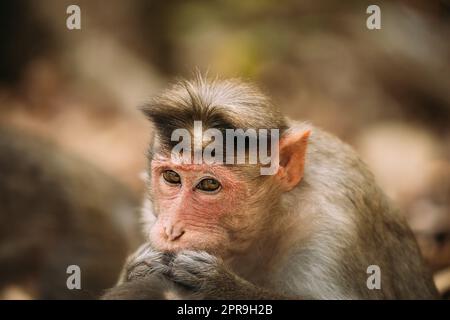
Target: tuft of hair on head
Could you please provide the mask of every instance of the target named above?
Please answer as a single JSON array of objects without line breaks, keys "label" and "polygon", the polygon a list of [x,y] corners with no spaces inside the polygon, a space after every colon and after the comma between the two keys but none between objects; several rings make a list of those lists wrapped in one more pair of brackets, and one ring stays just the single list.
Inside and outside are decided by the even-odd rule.
[{"label": "tuft of hair on head", "polygon": [[162,149],[168,150],[178,142],[171,142],[172,132],[176,129],[186,129],[192,132],[194,121],[201,121],[203,130],[214,128],[223,131],[227,129],[279,129],[280,133],[285,131],[288,127],[285,119],[281,113],[260,90],[251,84],[237,79],[222,80],[217,77],[213,79],[209,79],[197,72],[192,80],[180,79],[160,95],[154,98],[141,108],[144,113],[153,124],[160,142]]}]

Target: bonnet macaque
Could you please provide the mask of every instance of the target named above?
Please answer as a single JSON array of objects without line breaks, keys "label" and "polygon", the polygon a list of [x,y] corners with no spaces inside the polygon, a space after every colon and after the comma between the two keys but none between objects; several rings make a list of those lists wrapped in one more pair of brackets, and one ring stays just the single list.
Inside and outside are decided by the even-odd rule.
[{"label": "bonnet macaque", "polygon": [[[206,80],[199,76],[192,81],[180,81],[143,108],[155,131],[149,150],[148,189],[143,209],[147,241],[128,261],[117,286],[106,293],[104,299],[196,298],[207,299],[430,299],[437,296],[436,289],[423,261],[412,233],[375,183],[372,175],[353,149],[335,137],[307,123],[293,121],[283,116],[255,86],[235,80]],[[279,130],[279,139],[258,139],[259,151],[269,148],[273,163],[234,163],[186,162],[172,156],[181,140],[176,129],[186,129],[193,137],[193,150],[184,150],[181,158],[190,160],[203,150],[203,157],[213,139],[198,139],[194,131],[200,121],[203,132],[213,128],[227,136],[229,130]],[[227,149],[225,137],[223,149],[218,148],[209,154],[237,159],[236,148]],[[249,134],[237,134],[234,140],[245,139],[246,161],[252,150]],[[371,287],[369,278],[379,266],[379,286]],[[274,165],[276,169],[272,174],[262,174],[262,169]],[[279,150],[271,149],[276,142]]]}]

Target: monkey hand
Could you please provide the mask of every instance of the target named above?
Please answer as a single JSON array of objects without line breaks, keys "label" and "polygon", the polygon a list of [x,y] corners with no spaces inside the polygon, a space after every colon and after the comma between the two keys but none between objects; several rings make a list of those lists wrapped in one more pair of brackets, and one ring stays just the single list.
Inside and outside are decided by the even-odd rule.
[{"label": "monkey hand", "polygon": [[169,271],[168,262],[170,258],[167,254],[154,250],[149,243],[145,243],[139,247],[137,251],[128,258],[125,265],[120,277],[119,284],[137,279],[144,278],[152,274],[167,274]]},{"label": "monkey hand", "polygon": [[203,251],[188,251],[179,252],[171,262],[170,267],[169,279],[191,292],[190,298],[195,299],[244,299],[248,297],[249,290],[257,291],[256,287],[236,275],[225,266],[222,260]]}]

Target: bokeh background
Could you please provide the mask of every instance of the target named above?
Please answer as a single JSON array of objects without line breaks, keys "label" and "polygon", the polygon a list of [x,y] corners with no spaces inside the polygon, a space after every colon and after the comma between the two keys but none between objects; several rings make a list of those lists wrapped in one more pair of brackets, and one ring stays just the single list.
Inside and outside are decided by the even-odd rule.
[{"label": "bokeh background", "polygon": [[[355,147],[374,172],[379,183],[407,218],[415,233],[440,290],[444,294],[450,290],[450,6],[449,0],[431,1],[396,1],[228,0],[160,0],[95,0],[85,1],[41,0],[0,1],[0,126],[14,132],[3,145],[21,140],[44,141],[61,153],[81,161],[73,166],[90,166],[103,174],[98,180],[85,177],[86,188],[98,188],[101,179],[113,181],[129,193],[128,208],[137,208],[144,186],[140,174],[146,167],[145,153],[150,134],[149,126],[137,108],[179,76],[189,77],[196,68],[213,76],[243,78],[256,82],[289,117],[307,120],[337,135]],[[19,194],[8,190],[0,200],[0,231],[24,213],[15,207],[16,201],[31,207]],[[39,297],[39,290],[27,280],[15,280],[12,271],[0,273],[0,286],[3,282],[16,293],[12,297]],[[81,7],[81,30],[68,30],[66,8],[73,3]],[[381,7],[381,30],[368,30],[366,9],[372,3]],[[14,242],[14,228],[8,227],[10,236],[0,235],[0,265],[2,261],[2,248]],[[27,196],[41,199],[41,192],[48,186],[43,182],[42,187],[28,190]],[[26,283],[29,289],[25,295],[15,291],[17,283]],[[0,182],[7,174],[6,165],[0,166]],[[2,209],[1,200],[14,205]],[[129,214],[130,221],[136,220],[137,212]],[[45,166],[45,160],[37,166]]]}]

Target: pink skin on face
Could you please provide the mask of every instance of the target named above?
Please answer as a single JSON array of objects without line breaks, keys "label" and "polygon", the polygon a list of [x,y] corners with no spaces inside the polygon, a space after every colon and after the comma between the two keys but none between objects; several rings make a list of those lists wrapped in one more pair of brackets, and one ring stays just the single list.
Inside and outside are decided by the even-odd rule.
[{"label": "pink skin on face", "polygon": [[[242,204],[247,192],[245,183],[240,180],[232,171],[223,166],[218,165],[194,164],[175,164],[167,159],[156,159],[151,162],[152,177],[151,181],[154,199],[155,211],[158,219],[153,226],[150,235],[150,240],[157,249],[164,251],[177,251],[183,249],[191,249],[206,250],[223,246],[229,241],[227,232],[221,225],[221,219],[227,215],[231,215],[238,210],[242,210]],[[220,182],[221,187],[218,191],[206,192],[196,188],[199,182],[206,178],[213,178]],[[174,170],[181,178],[181,184],[171,184],[166,182],[162,174],[167,170]]]}]

